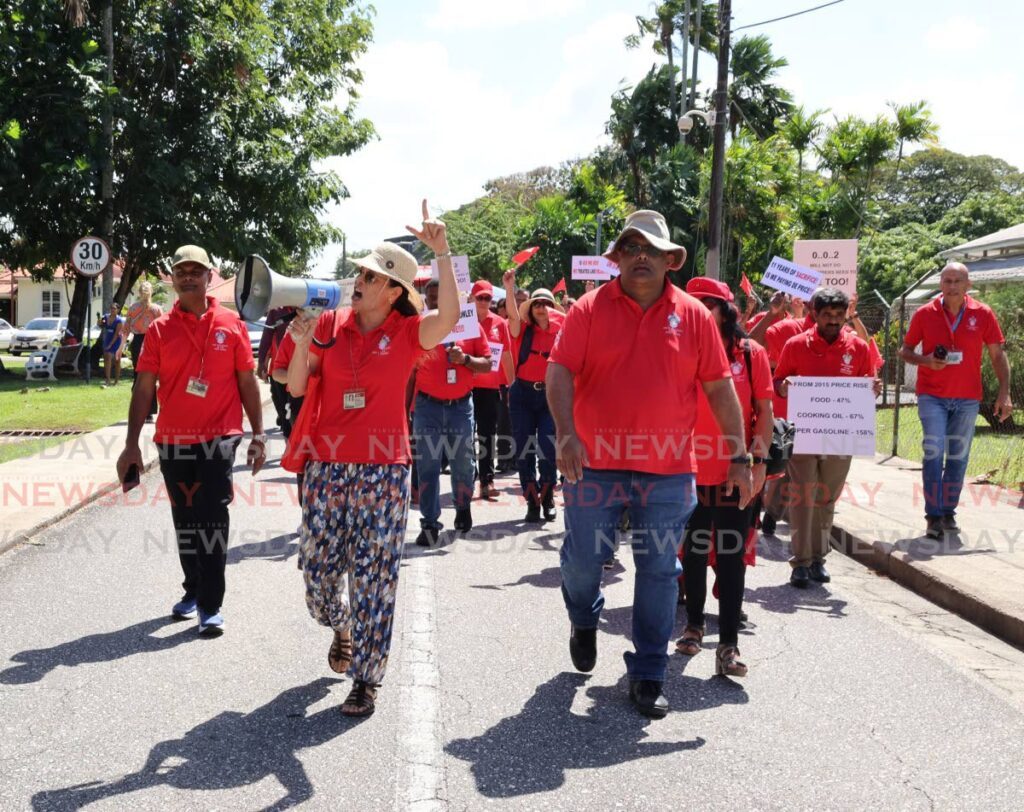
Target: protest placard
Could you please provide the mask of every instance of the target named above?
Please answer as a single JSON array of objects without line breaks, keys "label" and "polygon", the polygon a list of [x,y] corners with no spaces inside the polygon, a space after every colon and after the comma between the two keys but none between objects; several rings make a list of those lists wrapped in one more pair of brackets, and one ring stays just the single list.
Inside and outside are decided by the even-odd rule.
[{"label": "protest placard", "polygon": [[858,241],[855,239],[837,240],[798,240],[794,242],[794,262],[820,272],[822,276],[821,285],[828,287],[834,287],[850,295],[856,291]]},{"label": "protest placard", "polygon": [[504,344],[488,342],[490,351],[491,372],[495,372],[499,369],[503,353],[505,348]]},{"label": "protest placard", "polygon": [[[468,257],[464,255],[459,255],[451,257],[456,279],[457,287],[461,294],[469,295],[472,287]],[[432,276],[433,279],[439,279],[439,272],[437,260],[431,260]]]},{"label": "protest placard", "polygon": [[872,456],[875,452],[875,398],[872,379],[861,377],[791,377],[788,392],[788,416],[796,427],[794,453],[802,454]]},{"label": "protest placard", "polygon": [[618,265],[604,256],[572,256],[571,276],[572,280],[588,280],[605,281],[619,275]]},{"label": "protest placard", "polygon": [[[444,344],[471,339],[480,336],[480,327],[476,312],[475,303],[461,305],[459,320],[453,329],[440,343]],[[436,310],[428,311],[425,315],[435,314]]]},{"label": "protest placard", "polygon": [[775,255],[761,278],[761,284],[765,286],[791,295],[807,301],[817,288],[821,286],[821,273],[782,258]]}]

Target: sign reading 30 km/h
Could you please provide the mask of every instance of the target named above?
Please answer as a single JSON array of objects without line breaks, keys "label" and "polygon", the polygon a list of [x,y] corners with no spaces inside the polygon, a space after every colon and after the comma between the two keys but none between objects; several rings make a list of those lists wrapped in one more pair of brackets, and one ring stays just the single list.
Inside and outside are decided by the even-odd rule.
[{"label": "sign reading 30 km/h", "polygon": [[111,257],[110,249],[104,240],[94,237],[82,237],[74,243],[71,253],[71,261],[78,273],[86,277],[95,277],[101,274],[110,263]]}]

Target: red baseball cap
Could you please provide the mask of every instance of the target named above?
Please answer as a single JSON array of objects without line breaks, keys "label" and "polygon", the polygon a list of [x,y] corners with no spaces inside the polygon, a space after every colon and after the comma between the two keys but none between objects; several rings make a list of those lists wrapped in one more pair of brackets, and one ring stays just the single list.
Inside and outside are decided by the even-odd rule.
[{"label": "red baseball cap", "polygon": [[471,297],[475,299],[478,294],[483,293],[493,296],[493,286],[488,280],[477,280],[473,285],[471,289]]},{"label": "red baseball cap", "polygon": [[689,280],[686,285],[685,292],[695,297],[712,297],[721,299],[728,302],[734,302],[734,295],[728,286],[723,282],[705,277],[696,277]]}]

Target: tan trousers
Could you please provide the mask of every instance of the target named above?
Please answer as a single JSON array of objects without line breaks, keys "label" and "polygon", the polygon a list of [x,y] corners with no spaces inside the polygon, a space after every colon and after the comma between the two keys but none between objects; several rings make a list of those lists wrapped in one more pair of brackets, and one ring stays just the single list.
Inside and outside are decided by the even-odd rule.
[{"label": "tan trousers", "polygon": [[788,469],[782,476],[768,481],[765,486],[763,496],[764,511],[778,521],[787,520],[785,499],[786,491],[789,481]]},{"label": "tan trousers", "polygon": [[850,456],[825,456],[793,454],[788,465],[789,482],[787,490],[792,553],[791,566],[808,566],[815,561],[823,561],[830,550],[830,535],[833,522],[835,505],[842,492],[852,461]]}]

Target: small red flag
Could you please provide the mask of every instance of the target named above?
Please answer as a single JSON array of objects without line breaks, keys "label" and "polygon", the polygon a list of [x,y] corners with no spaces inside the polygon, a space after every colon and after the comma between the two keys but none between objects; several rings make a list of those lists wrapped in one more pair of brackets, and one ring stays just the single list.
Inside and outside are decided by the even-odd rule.
[{"label": "small red flag", "polygon": [[752,285],[747,277],[744,272],[741,279],[740,286],[741,290],[748,296],[753,295],[753,289]]},{"label": "small red flag", "polygon": [[552,293],[555,294],[562,292],[566,292],[567,288],[564,276],[556,285],[552,290]]},{"label": "small red flag", "polygon": [[512,258],[513,263],[518,267],[527,261],[540,251],[539,247],[529,247],[515,254]]}]

